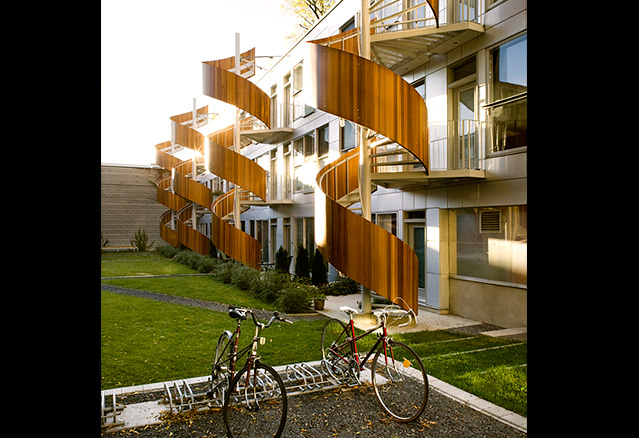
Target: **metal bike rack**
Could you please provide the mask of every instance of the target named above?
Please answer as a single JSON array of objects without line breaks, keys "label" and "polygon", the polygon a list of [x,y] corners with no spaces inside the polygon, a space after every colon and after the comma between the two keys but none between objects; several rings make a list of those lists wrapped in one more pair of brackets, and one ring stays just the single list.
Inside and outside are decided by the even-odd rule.
[{"label": "metal bike rack", "polygon": [[[147,400],[153,400],[126,405],[122,401],[118,403],[115,390],[101,391],[101,412],[102,428],[115,430],[160,422],[165,414],[175,414],[210,409],[222,409],[224,401],[225,390],[216,390],[210,397],[209,392],[212,386],[211,375],[199,378],[171,381],[153,385],[148,389],[136,389],[135,393],[148,393]],[[312,362],[305,362],[275,367],[284,384],[287,396],[294,396],[346,386],[352,386],[353,382],[350,376],[336,375],[330,372],[328,363],[323,360]],[[257,397],[260,401],[280,397],[277,384],[269,376],[259,373],[256,380]],[[240,402],[241,395],[231,394],[230,403]],[[248,387],[243,389],[253,390],[254,382],[251,378]],[[137,412],[146,418],[133,420]],[[157,396],[151,394],[158,392]]]},{"label": "metal bike rack", "polygon": [[311,364],[307,362],[288,365],[284,370],[284,374],[280,373],[284,382],[287,391],[287,395],[291,396],[329,389],[341,386],[343,382],[332,375],[329,371],[324,360]]},{"label": "metal bike rack", "polygon": [[[330,373],[324,361],[309,363],[305,362],[287,365],[283,368],[279,367],[278,373],[282,378],[288,396],[291,396],[329,389],[338,387],[346,383],[337,378]],[[218,396],[209,397],[207,392],[194,393],[187,380],[181,382],[169,382],[164,384],[164,391],[163,402],[169,405],[169,414],[178,413],[200,408],[221,408],[224,401]],[[268,376],[258,375],[258,385],[262,388],[270,388],[275,386]],[[263,389],[261,397],[268,398],[274,396],[267,390]],[[209,377],[209,388],[211,381]]]},{"label": "metal bike rack", "polygon": [[[170,382],[164,384],[164,392],[163,399],[159,402],[169,404],[169,414],[178,413],[193,409],[203,408],[221,408],[224,401],[217,398],[209,398],[207,392],[199,392],[195,393],[187,381],[183,379],[181,382],[175,381],[171,386]],[[210,387],[211,378],[209,376],[207,387]]]},{"label": "metal bike rack", "polygon": [[[106,391],[101,393],[101,427],[105,428],[122,425],[125,423],[117,420],[117,416],[120,415],[125,406],[120,403],[117,403],[116,398],[115,390],[112,390],[111,397],[107,397]],[[108,398],[111,402],[110,407],[107,403]]]}]

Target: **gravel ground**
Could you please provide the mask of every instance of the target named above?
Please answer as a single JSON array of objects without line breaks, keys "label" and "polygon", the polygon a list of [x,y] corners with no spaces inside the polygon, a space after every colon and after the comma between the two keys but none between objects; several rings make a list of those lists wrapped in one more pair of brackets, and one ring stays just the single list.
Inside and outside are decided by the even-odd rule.
[{"label": "gravel ground", "polygon": [[[372,386],[367,385],[350,389],[345,388],[289,397],[288,404],[287,420],[282,437],[287,438],[298,437],[315,438],[364,436],[368,438],[451,437],[459,438],[474,437],[495,438],[499,437],[520,438],[528,435],[457,402],[431,389],[426,409],[419,419],[410,423],[400,423],[393,420],[383,412],[377,402]],[[142,437],[203,438],[222,437],[226,435],[221,409],[220,411],[207,411],[192,415],[184,414],[180,419],[159,425],[142,427],[111,433],[102,431],[102,436],[111,438],[135,436]]]}]

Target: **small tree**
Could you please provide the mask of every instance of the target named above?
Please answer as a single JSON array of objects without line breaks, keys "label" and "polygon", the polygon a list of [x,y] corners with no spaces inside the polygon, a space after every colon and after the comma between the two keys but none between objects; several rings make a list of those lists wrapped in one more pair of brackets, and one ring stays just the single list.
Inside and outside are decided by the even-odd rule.
[{"label": "small tree", "polygon": [[131,240],[130,238],[130,244],[138,249],[138,251],[143,252],[149,249],[153,246],[154,242],[152,242],[149,246],[148,241],[148,236],[145,230],[141,230],[140,227]]},{"label": "small tree", "polygon": [[316,248],[313,260],[312,267],[312,284],[318,286],[328,283],[327,276],[327,268],[324,260],[322,255],[317,248]]},{"label": "small tree", "polygon": [[280,246],[275,256],[275,269],[282,272],[289,273],[289,263],[288,254],[287,250]]},{"label": "small tree", "polygon": [[298,246],[297,257],[295,265],[295,274],[296,278],[310,278],[310,270],[308,252],[301,244]]},{"label": "small tree", "polygon": [[101,235],[101,247],[105,247],[108,246],[109,241],[107,237],[102,232]]}]

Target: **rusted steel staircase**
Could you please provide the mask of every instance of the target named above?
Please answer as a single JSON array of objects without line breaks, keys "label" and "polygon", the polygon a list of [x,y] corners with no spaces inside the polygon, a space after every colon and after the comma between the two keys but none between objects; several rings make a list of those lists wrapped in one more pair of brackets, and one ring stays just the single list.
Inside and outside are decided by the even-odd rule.
[{"label": "rusted steel staircase", "polygon": [[172,127],[172,140],[156,145],[156,163],[165,169],[171,170],[171,176],[157,182],[157,200],[170,209],[160,218],[160,236],[168,243],[176,247],[181,244],[205,256],[209,253],[209,238],[194,228],[193,224],[197,219],[194,215],[197,210],[208,209],[212,198],[212,191],[205,185],[197,182],[197,160],[194,166],[193,160],[183,161],[172,154],[183,147],[189,148],[201,153],[204,151],[204,136],[191,127],[199,123],[203,124],[208,122],[208,105],[196,110],[196,120],[193,120],[193,112],[188,112],[171,117]]},{"label": "rusted steel staircase", "polygon": [[429,172],[427,112],[425,103],[417,91],[401,77],[382,65],[359,56],[356,29],[335,36],[310,42],[306,61],[311,83],[308,105],[350,121],[375,133],[366,137],[379,139],[359,146],[320,170],[316,179],[319,189],[315,193],[315,236],[317,246],[324,258],[349,277],[373,291],[391,300],[400,297],[399,304],[418,310],[418,260],[414,251],[399,238],[348,209],[347,206],[360,199],[353,196],[359,190],[358,171],[360,147],[371,147],[374,152],[379,144],[392,142],[407,150],[424,168],[425,174]]},{"label": "rusted steel staircase", "polygon": [[[247,79],[255,74],[254,64],[248,60],[254,60],[255,48],[241,54],[240,59],[246,60],[236,67],[234,56],[220,60],[203,62],[203,91],[205,95],[233,105],[249,113],[270,127],[270,98],[258,87]],[[236,145],[234,138],[239,137],[234,131],[235,127],[231,126],[208,136],[206,145],[208,158],[207,169],[212,173],[240,187],[246,192],[251,192],[261,199],[266,201],[266,171],[256,163],[239,153],[240,145]],[[216,199],[211,206],[212,215],[211,230],[211,240],[221,252],[246,265],[258,270],[261,259],[261,243],[234,225],[223,219],[232,212],[235,199],[235,188]]]}]

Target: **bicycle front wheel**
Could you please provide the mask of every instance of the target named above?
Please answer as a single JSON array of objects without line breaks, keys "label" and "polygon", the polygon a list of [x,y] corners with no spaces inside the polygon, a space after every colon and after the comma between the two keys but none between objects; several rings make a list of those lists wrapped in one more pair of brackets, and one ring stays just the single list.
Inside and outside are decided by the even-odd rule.
[{"label": "bicycle front wheel", "polygon": [[233,378],[224,404],[223,415],[228,437],[234,438],[245,437],[264,437],[275,438],[280,437],[286,421],[287,405],[287,396],[283,381],[277,372],[268,365],[259,363],[250,368],[245,367]]},{"label": "bicycle front wheel", "polygon": [[405,344],[388,339],[386,346],[382,344],[375,355],[371,369],[373,386],[378,400],[383,410],[400,422],[408,422],[417,419],[425,409],[428,397],[428,383],[426,371],[421,361],[415,352]]},{"label": "bicycle front wheel", "polygon": [[332,377],[338,380],[342,380],[348,377],[349,364],[352,356],[350,344],[339,346],[347,341],[348,334],[345,324],[341,321],[333,318],[327,321],[323,328],[321,338],[321,346],[323,359],[328,370]]}]

